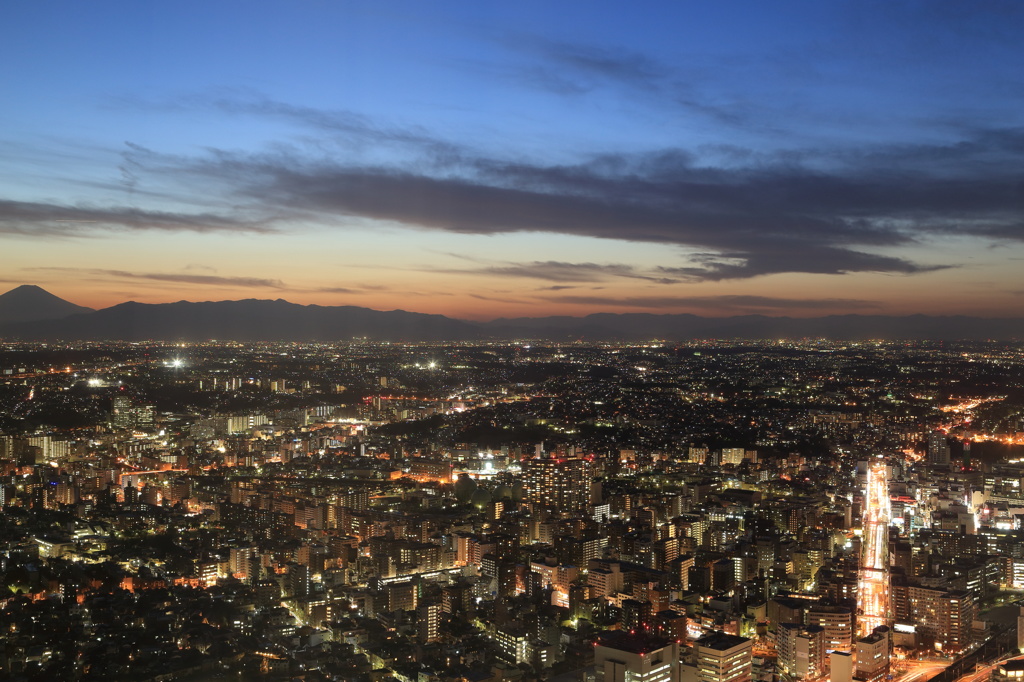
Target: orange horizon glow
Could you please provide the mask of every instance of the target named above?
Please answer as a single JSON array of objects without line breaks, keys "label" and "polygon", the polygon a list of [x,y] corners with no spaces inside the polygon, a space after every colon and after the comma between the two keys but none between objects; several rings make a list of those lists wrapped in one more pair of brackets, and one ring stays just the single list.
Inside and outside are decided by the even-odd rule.
[{"label": "orange horizon glow", "polygon": [[[155,248],[146,235],[121,236],[115,244],[106,239],[51,241],[43,251],[28,240],[4,244],[10,257],[0,264],[0,277],[10,288],[33,283],[74,304],[100,309],[131,301],[150,304],[251,299],[281,299],[301,305],[356,306],[385,311],[404,310],[478,322],[505,317],[583,316],[598,312],[668,314],[688,313],[710,318],[757,314],[773,317],[811,318],[829,315],[962,315],[999,318],[1024,316],[1024,301],[1011,286],[992,288],[992,280],[1012,282],[1020,277],[1013,263],[995,261],[978,270],[941,269],[904,276],[872,272],[837,274],[786,273],[712,281],[678,278],[663,281],[617,273],[651,273],[678,256],[666,253],[663,246],[606,239],[544,235],[462,236],[405,229],[371,238],[348,233],[265,235],[254,238],[205,234],[181,236]],[[543,264],[554,249],[573,252],[565,270],[550,273],[541,268],[516,268],[511,263]],[[585,269],[581,274],[572,269],[571,262]]]},{"label": "orange horizon glow", "polygon": [[690,306],[683,302],[677,307],[647,306],[624,302],[599,305],[535,302],[483,302],[472,298],[451,296],[449,300],[439,301],[428,294],[412,294],[397,292],[389,294],[340,296],[274,291],[244,292],[225,290],[221,296],[188,294],[168,296],[166,292],[138,292],[123,298],[104,291],[85,291],[73,286],[40,285],[49,292],[75,304],[99,310],[131,301],[146,304],[163,304],[181,301],[196,302],[281,299],[298,305],[339,306],[354,306],[383,311],[401,310],[411,312],[442,315],[461,320],[485,322],[501,318],[561,316],[581,317],[595,313],[691,314],[708,318],[724,318],[746,315],[763,315],[769,317],[814,318],[832,315],[899,316],[919,314],[934,316],[959,315],[987,318],[1019,318],[1020,313],[1008,312],[1005,306],[991,306],[964,312],[950,311],[944,306],[915,301],[893,302],[881,309],[859,310],[816,308],[808,310],[794,310],[724,305],[718,310],[704,306]]}]

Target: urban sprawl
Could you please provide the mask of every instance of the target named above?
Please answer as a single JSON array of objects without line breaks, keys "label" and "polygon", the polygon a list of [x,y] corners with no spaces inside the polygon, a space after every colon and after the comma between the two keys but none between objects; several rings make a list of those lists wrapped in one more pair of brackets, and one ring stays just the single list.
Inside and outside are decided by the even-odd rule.
[{"label": "urban sprawl", "polygon": [[0,678],[17,680],[325,680],[429,682],[737,682],[794,680],[940,682],[1022,679],[1024,568],[1024,345],[988,343],[784,341],[621,344],[571,343],[404,344],[357,341],[341,343],[0,343]]}]

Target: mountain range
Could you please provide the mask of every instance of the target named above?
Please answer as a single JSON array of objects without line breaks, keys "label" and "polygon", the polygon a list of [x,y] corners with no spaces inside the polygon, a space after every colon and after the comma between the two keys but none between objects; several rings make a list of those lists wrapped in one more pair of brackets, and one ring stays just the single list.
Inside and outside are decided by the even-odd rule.
[{"label": "mountain range", "polygon": [[459,320],[440,315],[401,311],[379,311],[361,307],[301,305],[278,299],[148,304],[129,302],[98,310],[75,305],[33,285],[24,285],[0,295],[0,338],[12,340],[140,340],[197,341],[214,339],[244,341],[344,341],[360,338],[387,341],[459,341],[492,339],[603,340],[633,341],[659,339],[674,341],[702,338],[739,339],[794,338],[925,340],[1007,340],[1024,338],[1024,318],[982,318],[963,316],[930,316],[836,315],[811,318],[798,318],[749,315],[726,317],[703,317],[689,314],[599,313],[578,317],[503,318],[483,323]]}]

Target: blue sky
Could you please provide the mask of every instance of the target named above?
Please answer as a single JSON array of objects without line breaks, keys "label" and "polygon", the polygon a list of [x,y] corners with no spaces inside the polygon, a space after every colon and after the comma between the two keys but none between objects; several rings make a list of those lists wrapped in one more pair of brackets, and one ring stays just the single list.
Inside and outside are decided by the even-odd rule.
[{"label": "blue sky", "polygon": [[9,3],[0,14],[0,80],[6,101],[0,115],[0,281],[37,284],[84,305],[253,297],[419,310],[473,318],[608,311],[696,312],[701,314],[954,313],[1023,315],[1024,117],[1024,5],[1014,2],[934,2],[506,3]]}]

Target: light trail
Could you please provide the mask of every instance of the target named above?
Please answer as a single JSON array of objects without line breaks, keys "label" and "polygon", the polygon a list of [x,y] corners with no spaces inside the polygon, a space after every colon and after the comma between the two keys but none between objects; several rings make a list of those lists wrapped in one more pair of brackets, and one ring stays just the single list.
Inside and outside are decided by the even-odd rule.
[{"label": "light trail", "polygon": [[895,677],[894,682],[925,682],[943,671],[950,663],[946,661],[939,662],[923,661],[915,661],[910,663],[909,667]]},{"label": "light trail", "polygon": [[891,626],[890,581],[888,547],[888,532],[890,513],[887,464],[882,458],[869,462],[865,495],[865,506],[863,512],[862,553],[858,587],[858,637],[864,637],[871,634],[877,626]]}]

